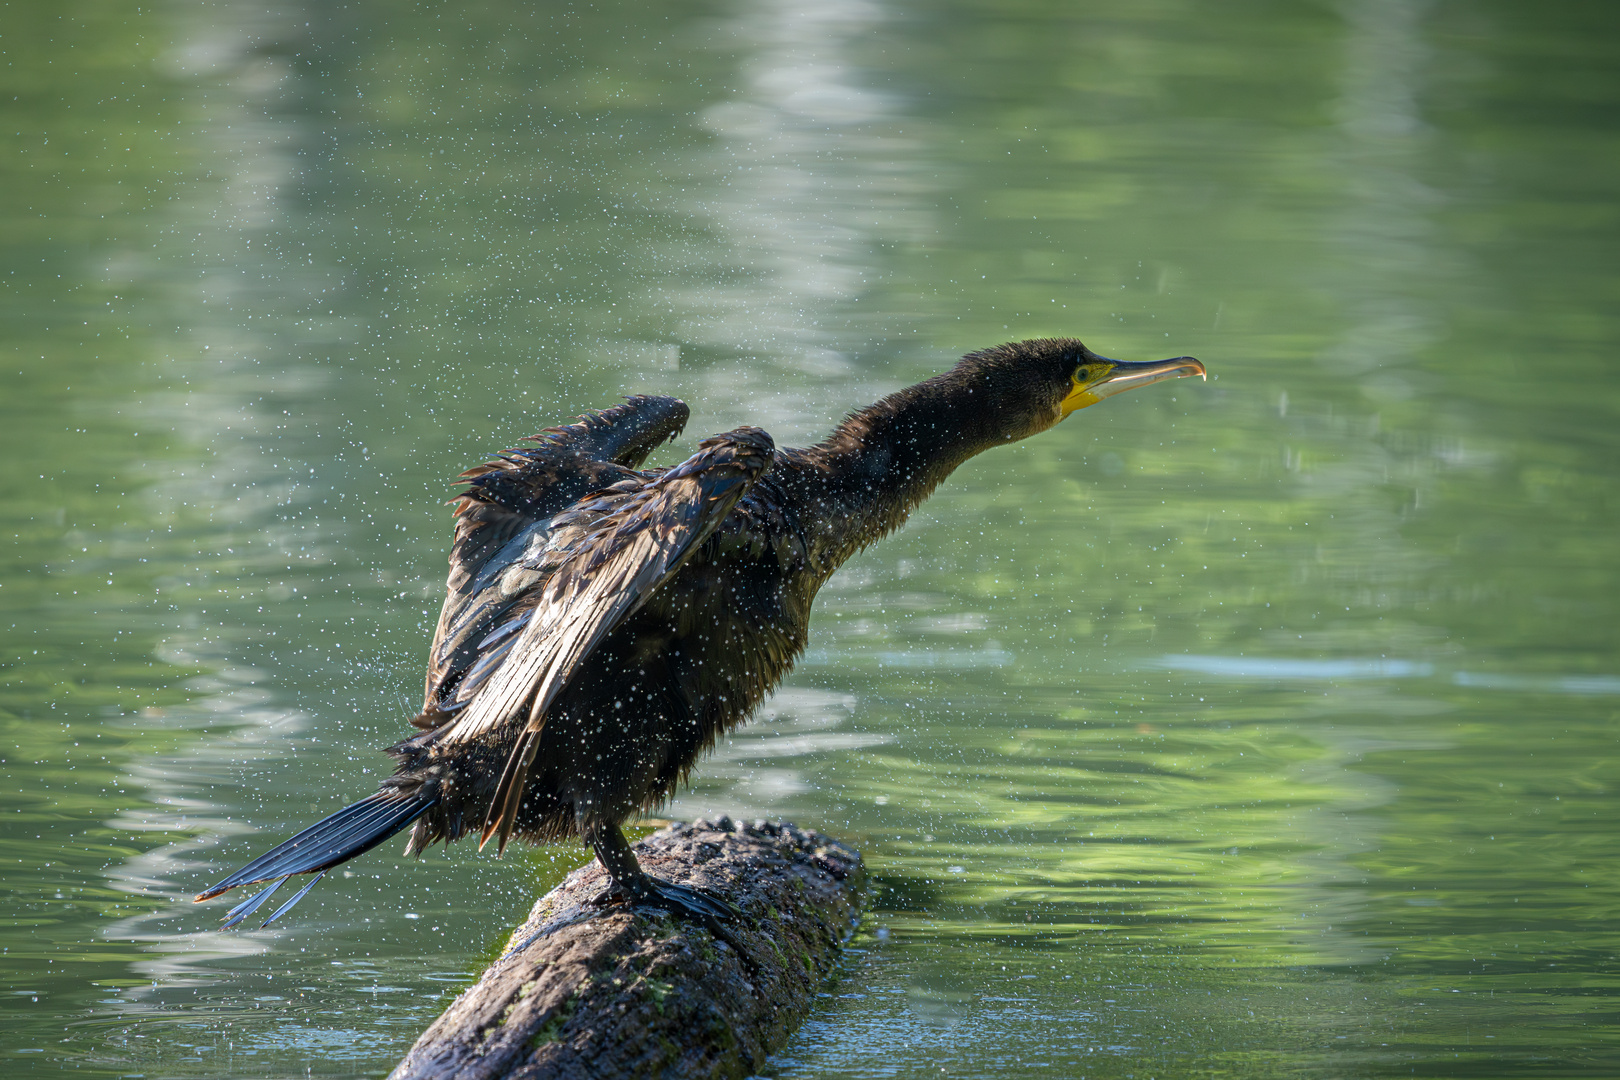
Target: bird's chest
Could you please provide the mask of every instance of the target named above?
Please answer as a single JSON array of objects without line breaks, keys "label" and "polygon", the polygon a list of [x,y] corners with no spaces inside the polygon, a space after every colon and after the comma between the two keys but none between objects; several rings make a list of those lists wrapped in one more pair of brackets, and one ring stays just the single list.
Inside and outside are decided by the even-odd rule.
[{"label": "bird's chest", "polygon": [[685,698],[701,711],[734,714],[739,718],[778,682],[804,647],[807,637],[810,599],[794,589],[792,580],[767,568],[742,566],[683,575],[668,584],[646,611],[644,646],[654,647],[682,687]]}]

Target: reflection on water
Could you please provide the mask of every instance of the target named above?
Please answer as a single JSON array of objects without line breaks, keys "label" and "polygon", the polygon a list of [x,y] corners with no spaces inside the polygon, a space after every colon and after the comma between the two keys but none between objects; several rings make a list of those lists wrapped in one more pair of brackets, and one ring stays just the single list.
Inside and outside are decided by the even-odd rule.
[{"label": "reflection on water", "polygon": [[685,395],[696,419],[672,459],[707,432],[756,421],[786,444],[814,439],[848,409],[1005,337],[1072,332],[1114,356],[1200,355],[1213,379],[1122,398],[963,468],[901,533],[853,561],[822,593],[810,650],[786,687],[704,764],[668,815],[784,816],[843,835],[868,853],[876,884],[844,975],[770,1075],[1613,1075],[1616,640],[1614,291],[1615,35],[1609,10],[1348,0],[1332,7],[791,5],[557,10],[501,4],[458,12],[248,6],[20,12],[7,79],[0,301],[6,363],[0,514],[15,555],[0,574],[6,652],[0,684],[5,1055],[26,1070],[101,1075],[380,1075],[503,941],[534,895],[584,859],[577,846],[480,859],[469,847],[406,862],[383,848],[333,874],[277,929],[224,935],[188,896],[271,841],[371,789],[408,714],[444,568],[446,478],[536,428],[634,389]]},{"label": "reflection on water", "polygon": [[1433,664],[1404,661],[1343,659],[1339,660],[1308,660],[1184,655],[1162,657],[1157,665],[1166,669],[1240,678],[1333,681],[1349,679],[1383,679],[1419,677],[1433,675]]}]

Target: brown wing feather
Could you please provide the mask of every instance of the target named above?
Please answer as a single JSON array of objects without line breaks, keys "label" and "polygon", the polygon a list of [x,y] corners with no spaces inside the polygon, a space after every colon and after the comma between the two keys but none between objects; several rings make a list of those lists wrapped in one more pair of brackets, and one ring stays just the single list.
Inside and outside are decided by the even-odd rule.
[{"label": "brown wing feather", "polygon": [[582,504],[556,532],[536,570],[546,569],[538,603],[498,669],[491,673],[466,710],[443,730],[440,743],[474,740],[500,727],[526,720],[524,731],[507,762],[486,819],[482,842],[499,832],[502,849],[514,825],[522,791],[548,709],[602,639],[645,603],[693,554],[769,464],[773,450],[768,434],[746,427],[705,441],[695,456],[665,475],[647,480],[639,490]]},{"label": "brown wing feather", "polygon": [[685,403],[673,398],[638,395],[615,407],[586,414],[573,424],[547,429],[525,441],[536,445],[510,450],[499,458],[464,472],[458,479],[468,487],[452,500],[457,519],[445,600],[429,656],[424,707],[418,726],[435,726],[444,719],[440,709],[461,678],[483,653],[480,642],[504,620],[523,612],[512,601],[519,582],[500,580],[536,537],[543,544],[550,520],[588,495],[621,482],[641,480],[635,470],[654,447],[681,432],[689,412]]}]

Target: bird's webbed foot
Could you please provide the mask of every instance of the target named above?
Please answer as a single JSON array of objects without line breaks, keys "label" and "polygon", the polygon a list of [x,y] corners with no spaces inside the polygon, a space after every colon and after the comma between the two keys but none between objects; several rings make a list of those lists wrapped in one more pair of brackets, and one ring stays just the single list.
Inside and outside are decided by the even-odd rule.
[{"label": "bird's webbed foot", "polygon": [[742,922],[741,912],[727,901],[705,890],[672,882],[641,873],[637,875],[611,879],[609,886],[591,901],[602,907],[620,904],[653,908],[699,923],[714,937],[732,949],[751,976],[758,974],[758,968],[731,929]]},{"label": "bird's webbed foot", "polygon": [[652,907],[680,916],[700,920],[713,929],[718,923],[739,921],[740,913],[730,903],[705,891],[650,876],[643,871],[618,826],[607,822],[592,822],[581,830],[609,876],[608,888],[592,900],[599,906],[620,903]]},{"label": "bird's webbed foot", "polygon": [[740,919],[740,912],[727,901],[704,890],[664,880],[643,873],[629,878],[613,880],[605,890],[592,899],[597,906],[620,904],[651,907],[682,917],[694,919],[708,925],[712,922],[733,923]]},{"label": "bird's webbed foot", "polygon": [[[637,873],[610,879],[608,887],[589,899],[589,904],[600,909],[609,909],[617,906],[654,908],[698,923],[733,949],[751,973],[757,973],[757,968],[728,927],[741,923],[741,913],[727,901],[704,890]],[[507,957],[521,952],[536,940],[546,937],[565,926],[602,917],[611,912],[603,910],[582,918],[575,916],[543,928],[506,952]]]},{"label": "bird's webbed foot", "polygon": [[642,871],[622,833],[616,824],[598,822],[582,830],[609,875],[609,886],[592,901],[599,906],[621,904],[654,908],[698,923],[731,948],[751,975],[759,974],[756,965],[730,927],[739,927],[743,921],[741,913],[732,904],[704,890],[653,877]]}]

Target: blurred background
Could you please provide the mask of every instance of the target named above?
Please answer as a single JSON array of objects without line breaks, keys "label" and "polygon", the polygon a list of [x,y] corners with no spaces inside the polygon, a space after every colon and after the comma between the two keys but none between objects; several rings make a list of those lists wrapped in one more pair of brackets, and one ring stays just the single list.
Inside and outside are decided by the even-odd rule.
[{"label": "blurred background", "polygon": [[1620,528],[1620,7],[1449,0],[1024,2],[286,3],[70,0],[0,8],[0,950],[0,1057],[24,1075],[176,1077],[382,1076],[582,851],[569,846],[479,858],[468,844],[407,862],[391,843],[327,879],[276,929],[225,934],[190,895],[293,830],[372,790],[415,704],[446,565],[450,478],[537,429],[639,390],[684,396],[695,416],[668,464],[708,433],[751,421],[789,445],[814,441],[847,411],[1005,339],[1065,333],[1117,358],[1201,357],[1213,375],[1120,398],[962,468],[901,533],[851,562],[821,595],[810,654],[757,718],[702,765],[668,815],[780,816],[848,839],[869,858],[874,891],[843,976],[766,1076],[1613,1076],[1620,1072],[1619,604],[1615,537]]}]

